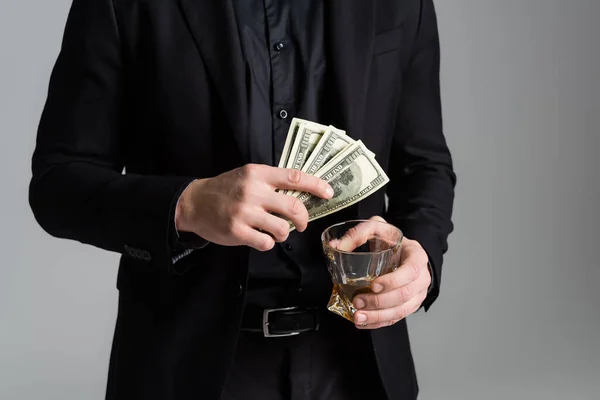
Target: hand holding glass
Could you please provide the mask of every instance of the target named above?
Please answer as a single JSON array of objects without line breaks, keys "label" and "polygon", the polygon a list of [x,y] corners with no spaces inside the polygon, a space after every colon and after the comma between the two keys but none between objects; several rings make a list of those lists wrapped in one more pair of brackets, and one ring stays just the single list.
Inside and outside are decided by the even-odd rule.
[{"label": "hand holding glass", "polygon": [[400,264],[401,247],[403,236],[402,232],[394,226],[385,222],[374,220],[353,220],[334,225],[325,230],[322,235],[323,250],[328,260],[328,267],[334,286],[328,306],[329,310],[353,322],[353,315],[356,310],[353,305],[353,300],[356,295],[369,292],[373,280],[379,276],[394,271]]}]

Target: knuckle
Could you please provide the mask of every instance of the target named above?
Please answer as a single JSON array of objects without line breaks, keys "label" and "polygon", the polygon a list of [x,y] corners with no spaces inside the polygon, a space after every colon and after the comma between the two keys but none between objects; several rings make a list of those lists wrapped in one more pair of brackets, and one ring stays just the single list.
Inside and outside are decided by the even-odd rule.
[{"label": "knuckle", "polygon": [[238,206],[237,204],[232,204],[229,208],[225,210],[225,213],[223,217],[223,222],[225,226],[226,229],[230,232],[236,223],[237,221],[237,214],[236,214]]},{"label": "knuckle", "polygon": [[228,229],[231,236],[235,237],[237,239],[243,239],[244,233],[243,227],[239,224],[235,223],[232,219],[229,223]]},{"label": "knuckle", "polygon": [[301,214],[305,210],[305,206],[304,205],[298,198],[292,197],[292,199],[290,203],[290,211],[292,215],[297,215]]},{"label": "knuckle", "polygon": [[368,319],[369,323],[375,324],[380,322],[381,318],[381,317],[379,312],[375,312],[371,314]]},{"label": "knuckle", "polygon": [[243,182],[236,188],[235,193],[235,198],[238,202],[243,203],[247,202],[249,199],[251,192],[251,185],[245,182]]},{"label": "knuckle", "polygon": [[396,309],[394,313],[394,319],[400,320],[406,317],[408,314],[405,306],[401,306]]},{"label": "knuckle", "polygon": [[432,278],[430,273],[424,274],[425,276],[425,286],[428,287],[430,286],[432,282]]},{"label": "knuckle", "polygon": [[249,178],[251,175],[255,166],[253,165],[255,164],[247,164],[240,168],[240,177],[244,178],[245,179]]},{"label": "knuckle", "polygon": [[375,309],[379,309],[383,307],[380,306],[382,305],[381,296],[377,295],[375,295],[372,300],[373,306]]},{"label": "knuckle", "polygon": [[421,269],[420,268],[418,263],[415,262],[410,264],[409,265],[410,276],[413,281],[417,280],[419,277]]},{"label": "knuckle", "polygon": [[259,179],[264,175],[265,175],[265,167],[264,165],[256,164],[251,163],[244,166],[244,172],[243,176],[245,181],[255,181]]},{"label": "knuckle", "polygon": [[281,236],[285,239],[287,239],[289,235],[289,231],[290,227],[288,222],[286,221],[282,221],[280,224],[280,228],[279,226]]},{"label": "knuckle", "polygon": [[288,179],[290,183],[296,184],[300,182],[302,177],[302,172],[299,170],[291,169],[288,174]]},{"label": "knuckle", "polygon": [[233,189],[232,192],[234,201],[236,201],[240,202],[244,200],[244,196],[245,194],[243,185],[239,185]]},{"label": "knuckle", "polygon": [[289,235],[289,225],[284,221],[280,223],[279,223],[275,230],[274,234],[277,240],[280,242],[286,241]]},{"label": "knuckle", "polygon": [[351,239],[349,240],[355,241],[358,237],[359,233],[357,228],[355,227],[353,227],[347,230],[346,235]]},{"label": "knuckle", "polygon": [[245,182],[240,186],[240,190],[241,198],[245,201],[247,201],[251,195],[253,190],[253,186],[250,182]]},{"label": "knuckle", "polygon": [[399,287],[400,299],[402,303],[403,303],[409,300],[411,294],[410,289],[408,286],[404,286],[400,288]]},{"label": "knuckle", "polygon": [[252,163],[251,163],[246,166],[246,171],[249,177],[255,177],[260,171],[260,165]]},{"label": "knuckle", "polygon": [[397,273],[398,271],[387,275],[389,275],[388,279],[387,286],[384,285],[384,288],[388,286],[392,288],[397,288],[401,287],[401,281],[402,279],[401,274]]},{"label": "knuckle", "polygon": [[239,202],[232,205],[230,211],[229,216],[230,224],[233,224],[237,218],[238,218],[242,215],[243,215],[245,208],[241,202]]}]

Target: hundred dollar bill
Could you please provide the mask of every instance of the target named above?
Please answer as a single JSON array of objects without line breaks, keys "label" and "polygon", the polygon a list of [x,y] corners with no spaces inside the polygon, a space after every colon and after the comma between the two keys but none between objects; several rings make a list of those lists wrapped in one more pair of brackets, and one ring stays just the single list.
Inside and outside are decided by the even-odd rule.
[{"label": "hundred dollar bill", "polygon": [[375,154],[371,152],[361,140],[353,140],[354,142],[336,155],[332,158],[326,163],[316,172],[312,175],[319,176],[325,170],[329,168],[333,164],[337,163],[346,156],[348,151],[351,151],[352,146],[358,145],[364,149],[371,158],[373,158],[375,163],[378,163],[375,159]]},{"label": "hundred dollar bill", "polygon": [[[297,196],[307,208],[309,216],[309,222],[326,216],[350,206],[364,199],[379,190],[389,182],[389,178],[371,155],[362,142],[358,141],[338,155],[314,175],[329,183],[334,191],[334,196],[328,200],[320,198],[309,193],[304,192]],[[296,229],[289,220],[290,230]]]},{"label": "hundred dollar bill", "polygon": [[290,152],[286,168],[301,170],[322,137],[326,130],[318,126],[310,125],[304,122],[300,127],[296,136],[295,142]]},{"label": "hundred dollar bill", "polygon": [[[331,125],[324,134],[319,142],[304,165],[302,171],[307,173],[313,175],[322,167],[326,164],[342,151],[357,141],[346,135],[345,131],[337,129]],[[367,152],[375,159],[375,154],[367,149]]]},{"label": "hundred dollar bill", "polygon": [[[356,140],[352,139],[352,143],[344,149],[336,154],[336,155],[328,160],[325,164],[320,167],[318,171],[311,175],[320,176],[320,172],[327,169],[332,165],[337,163],[346,156],[348,151],[350,151],[357,145],[362,146],[373,159],[375,158],[375,155],[369,151],[361,140]],[[304,192],[294,191],[292,192],[286,193],[290,195],[296,197],[297,197]]]},{"label": "hundred dollar bill", "polygon": [[[320,126],[316,124],[302,123],[297,132],[294,144],[290,152],[286,168],[292,169],[301,170],[310,155],[319,142],[326,129],[324,129]],[[280,192],[284,194],[289,194],[294,191],[284,190]]]},{"label": "hundred dollar bill", "polygon": [[[344,149],[355,143],[355,140],[345,134],[345,132],[334,127],[330,126],[324,134],[319,142],[304,165],[302,171],[308,174],[313,175],[328,162],[330,161]],[[296,197],[302,192],[294,191],[288,191],[285,193]]]},{"label": "hundred dollar bill", "polygon": [[324,132],[327,128],[327,126],[315,123],[310,121],[297,118],[293,118],[287,135],[286,140],[282,154],[278,166],[280,168],[286,168],[289,160],[291,151],[296,141],[297,134],[299,133],[300,127],[303,124],[314,130],[321,130]]},{"label": "hundred dollar bill", "polygon": [[344,131],[339,130],[332,126],[330,126],[324,134],[319,142],[303,166],[302,171],[308,174],[313,175],[323,166],[341,151],[353,144],[355,140],[346,135]]}]

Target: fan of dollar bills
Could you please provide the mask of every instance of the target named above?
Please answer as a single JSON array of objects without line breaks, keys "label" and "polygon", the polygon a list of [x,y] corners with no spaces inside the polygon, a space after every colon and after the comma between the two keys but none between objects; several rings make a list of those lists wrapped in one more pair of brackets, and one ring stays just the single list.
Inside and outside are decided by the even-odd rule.
[{"label": "fan of dollar bills", "polygon": [[[309,216],[309,222],[331,214],[354,204],[369,196],[386,185],[390,180],[375,159],[375,155],[367,149],[362,141],[352,139],[343,131],[332,126],[327,126],[294,117],[291,124],[279,164],[279,168],[287,168],[299,170],[318,177],[328,182],[334,190],[334,196],[328,200],[322,199],[305,192],[282,191],[283,193],[299,198],[307,208]],[[290,230],[296,229],[290,221]]]}]

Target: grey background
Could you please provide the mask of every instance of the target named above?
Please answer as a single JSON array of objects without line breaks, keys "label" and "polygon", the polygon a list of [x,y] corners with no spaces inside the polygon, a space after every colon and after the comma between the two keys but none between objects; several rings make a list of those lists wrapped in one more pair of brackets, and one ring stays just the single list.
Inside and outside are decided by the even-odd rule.
[{"label": "grey background", "polygon": [[[443,50],[442,63],[443,97],[446,134],[454,155],[459,180],[455,216],[456,227],[445,266],[442,295],[430,313],[410,317],[411,332],[423,399],[493,400],[498,399],[600,399],[600,318],[598,206],[600,199],[598,117],[600,113],[600,44],[600,1],[594,0],[448,0],[437,2]],[[2,0],[0,16],[0,135],[2,198],[0,293],[0,399],[102,400],[118,295],[115,288],[117,256],[90,247],[50,238],[35,224],[26,200],[30,158],[50,71],[58,51],[70,0],[41,1]]]}]

